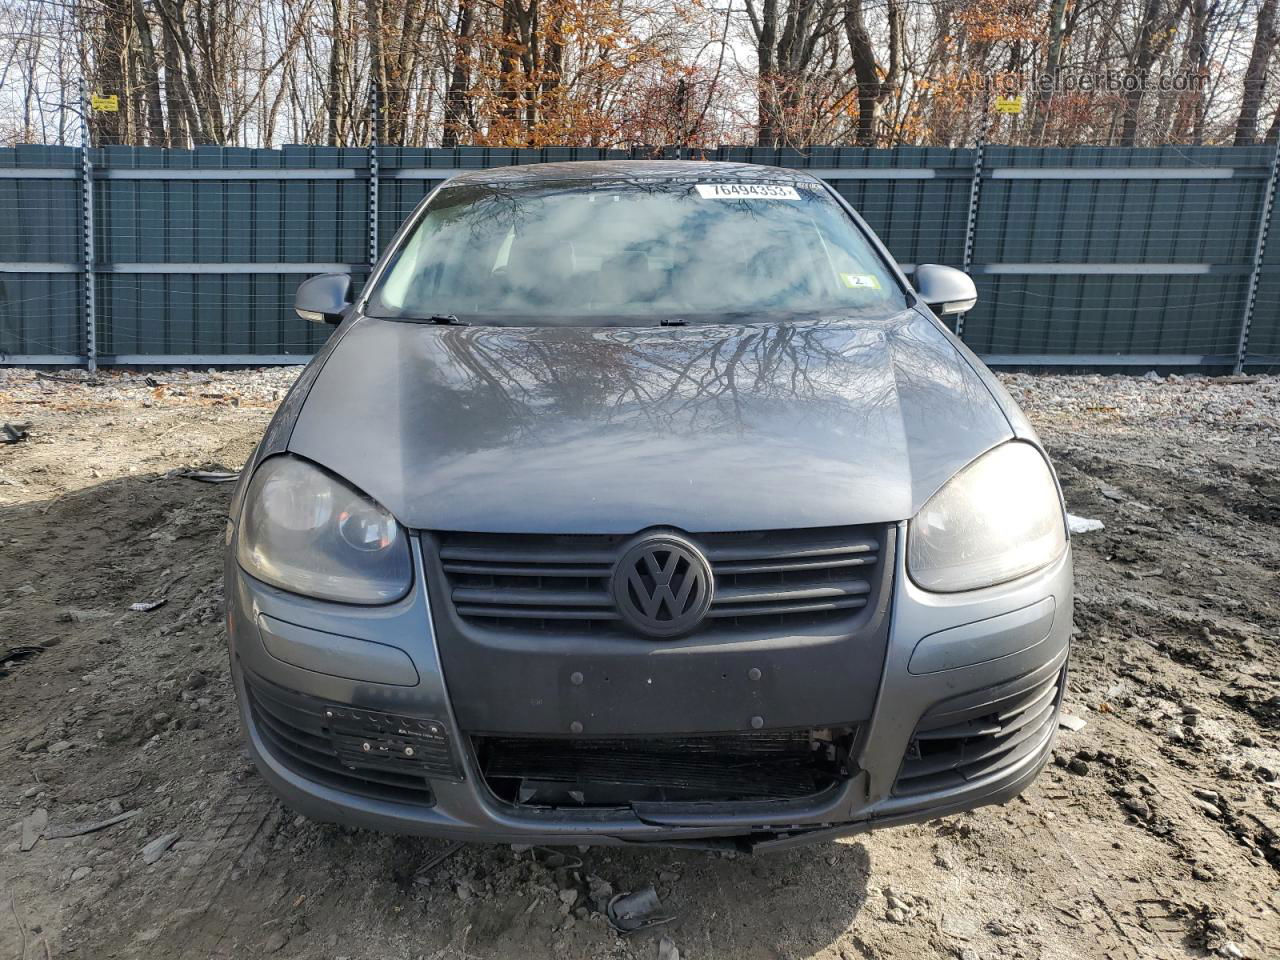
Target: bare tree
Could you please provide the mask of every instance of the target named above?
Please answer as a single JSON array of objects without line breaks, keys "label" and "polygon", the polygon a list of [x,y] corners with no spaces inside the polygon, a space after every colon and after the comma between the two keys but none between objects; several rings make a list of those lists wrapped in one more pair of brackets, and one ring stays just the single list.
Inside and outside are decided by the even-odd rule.
[{"label": "bare tree", "polygon": [[1276,28],[1277,0],[1261,0],[1254,39],[1248,63],[1244,71],[1242,104],[1235,128],[1234,143],[1237,147],[1256,143],[1258,118],[1266,83],[1268,66],[1280,37]]},{"label": "bare tree", "polygon": [[888,12],[887,67],[881,67],[877,57],[875,44],[864,18],[864,0],[846,0],[844,23],[854,73],[857,83],[857,130],[855,142],[866,147],[876,143],[876,129],[880,114],[887,101],[894,95],[899,79],[905,18],[898,0],[888,0]]}]

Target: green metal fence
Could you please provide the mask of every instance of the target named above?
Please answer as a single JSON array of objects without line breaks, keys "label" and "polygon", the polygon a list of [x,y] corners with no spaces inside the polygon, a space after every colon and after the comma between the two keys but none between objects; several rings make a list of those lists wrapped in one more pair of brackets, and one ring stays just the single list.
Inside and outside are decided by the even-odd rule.
[{"label": "green metal fence", "polygon": [[[1029,149],[988,146],[972,149],[815,147],[804,151],[737,147],[698,152],[696,157],[804,168],[827,180],[865,216],[908,273],[919,262],[945,263],[969,269],[980,288],[979,306],[956,323],[959,334],[991,364],[1036,366],[1244,368],[1280,364],[1280,243],[1266,243],[1276,184],[1276,148]],[[312,273],[344,270],[363,280],[373,258],[424,194],[456,172],[518,163],[651,157],[653,152],[569,148],[349,149],[289,147],[279,150],[27,147],[0,150],[0,364],[167,364],[288,363],[305,361],[330,331],[295,319],[290,306],[295,284]]]}]

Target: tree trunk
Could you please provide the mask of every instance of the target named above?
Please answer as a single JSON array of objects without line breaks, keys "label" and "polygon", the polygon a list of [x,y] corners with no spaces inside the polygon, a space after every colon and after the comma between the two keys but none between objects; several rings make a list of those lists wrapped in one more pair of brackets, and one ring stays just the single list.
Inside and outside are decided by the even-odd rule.
[{"label": "tree trunk", "polygon": [[[1179,0],[1177,6],[1162,12],[1163,0],[1146,0],[1137,42],[1132,60],[1132,70],[1137,79],[1134,89],[1127,92],[1124,101],[1120,146],[1131,147],[1135,145],[1144,93],[1143,86],[1149,76],[1152,67],[1172,42],[1176,26],[1189,0]],[[1263,0],[1274,5],[1275,0]]]},{"label": "tree trunk", "polygon": [[1241,109],[1235,127],[1234,146],[1252,145],[1256,142],[1258,117],[1265,89],[1267,69],[1277,42],[1276,21],[1277,0],[1262,0],[1259,10],[1254,42],[1243,80],[1244,91]]},{"label": "tree trunk", "polygon": [[873,42],[863,17],[862,0],[848,0],[844,15],[844,26],[857,85],[858,112],[855,140],[860,146],[875,146],[877,129],[883,107],[895,89],[901,56],[903,29],[903,16],[896,0],[890,0],[887,11],[889,23],[889,67],[882,77]]},{"label": "tree trunk", "polygon": [[780,104],[777,95],[777,66],[774,59],[774,53],[778,29],[778,0],[763,0],[763,7],[757,12],[753,0],[746,0],[747,10],[755,37],[758,62],[757,79],[757,104],[758,114],[756,143],[762,147],[774,147],[778,144],[780,118],[779,113]]},{"label": "tree trunk", "polygon": [[454,148],[461,143],[464,131],[468,127],[470,114],[469,93],[471,82],[471,42],[474,25],[474,15],[473,0],[459,0],[454,40],[455,44],[453,61],[449,76],[444,105],[442,144],[445,148]]},{"label": "tree trunk", "polygon": [[198,131],[198,119],[193,109],[183,79],[181,52],[171,31],[162,17],[161,24],[165,74],[165,93],[168,118],[168,140],[170,146],[182,148],[190,146],[192,131]]},{"label": "tree trunk", "polygon": [[330,51],[326,83],[327,143],[331,146],[338,146],[345,142],[345,124],[342,112],[342,80],[346,73],[347,55],[347,39],[345,29],[344,0],[331,0],[331,28]]},{"label": "tree trunk", "polygon": [[1067,16],[1070,0],[1052,0],[1050,8],[1049,39],[1043,77],[1048,82],[1046,87],[1038,87],[1029,143],[1034,146],[1041,146],[1062,66],[1062,60],[1067,34]]},{"label": "tree trunk", "polygon": [[375,135],[378,143],[387,143],[387,95],[388,81],[384,45],[383,0],[365,0],[365,8],[370,50],[370,66],[375,102]]},{"label": "tree trunk", "polygon": [[155,146],[170,146],[166,130],[161,97],[158,61],[151,34],[151,27],[141,0],[133,0],[133,18],[139,41],[139,72],[144,88],[150,145]]},{"label": "tree trunk", "polygon": [[[1208,80],[1209,51],[1208,33],[1210,21],[1216,11],[1216,2],[1211,5],[1207,0],[1191,0],[1189,19],[1189,32],[1183,55],[1181,69],[1184,75],[1195,78],[1198,84],[1203,84]],[[1202,86],[1181,93],[1170,124],[1168,138],[1171,143],[1191,142],[1196,145],[1202,145],[1204,132],[1205,97]]]},{"label": "tree trunk", "polygon": [[131,0],[106,0],[102,5],[103,25],[97,50],[96,67],[91,93],[118,96],[120,108],[117,112],[93,111],[91,125],[94,142],[100,145],[119,144],[126,142],[128,108],[128,48],[131,19]]}]

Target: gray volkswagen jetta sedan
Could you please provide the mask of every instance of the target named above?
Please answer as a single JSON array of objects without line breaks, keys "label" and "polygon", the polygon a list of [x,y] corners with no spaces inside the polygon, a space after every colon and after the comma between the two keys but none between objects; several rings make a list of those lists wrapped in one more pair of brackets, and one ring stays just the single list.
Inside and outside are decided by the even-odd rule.
[{"label": "gray volkswagen jetta sedan", "polygon": [[974,305],[973,282],[950,267],[919,265],[912,286],[865,223],[831,187],[802,172],[749,165],[634,161],[535,165],[467,173],[444,182],[415,209],[358,295],[347,276],[312,277],[295,294],[300,317],[339,325],[286,398],[242,475],[227,527],[226,592],[231,666],[249,746],[261,774],[292,807],[320,820],[461,839],[612,844],[647,842],[771,849],[939,816],[1013,798],[1039,773],[1052,746],[1068,658],[1072,603],[1071,557],[1060,490],[1036,433],[997,380],[936,318]]}]

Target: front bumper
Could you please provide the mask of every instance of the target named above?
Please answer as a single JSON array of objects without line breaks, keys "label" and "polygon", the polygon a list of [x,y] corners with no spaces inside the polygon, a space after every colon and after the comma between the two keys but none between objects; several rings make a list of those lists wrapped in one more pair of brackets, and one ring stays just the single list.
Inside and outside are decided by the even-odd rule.
[{"label": "front bumper", "polygon": [[[273,589],[244,575],[235,563],[233,543],[227,565],[228,622],[232,672],[251,754],[265,779],[290,806],[314,818],[387,831],[481,841],[556,844],[729,844],[763,850],[919,821],[1008,800],[1026,788],[1045,764],[1052,746],[1071,633],[1072,578],[1070,549],[1047,569],[1010,584],[959,595],[928,594],[912,585],[903,567],[905,528],[898,528],[888,647],[873,704],[851,705],[850,717],[870,717],[859,724],[852,774],[835,786],[803,799],[702,803],[638,803],[605,807],[533,807],[500,800],[486,785],[468,736],[460,734],[432,629],[421,551],[415,549],[416,586],[405,599],[388,607],[359,608],[312,601]],[[250,683],[265,682],[321,704],[348,705],[438,726],[453,773],[427,777],[428,793],[419,801],[389,791],[353,791],[337,780],[302,774],[250,707]],[[1005,736],[1018,738],[1019,746],[987,761],[983,741],[968,738],[959,757],[947,755],[949,732],[1007,713]]]}]

